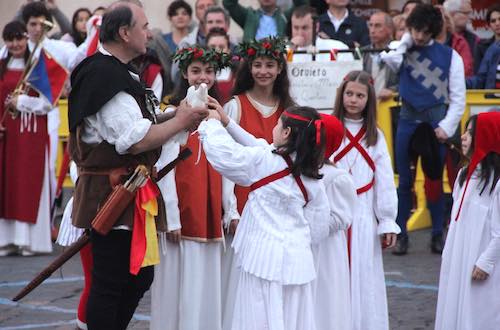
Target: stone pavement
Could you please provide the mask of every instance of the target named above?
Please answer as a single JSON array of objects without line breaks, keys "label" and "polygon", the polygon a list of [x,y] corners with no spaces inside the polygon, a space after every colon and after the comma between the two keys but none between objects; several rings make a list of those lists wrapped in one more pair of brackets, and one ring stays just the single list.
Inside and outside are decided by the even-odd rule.
[{"label": "stone pavement", "polygon": [[[0,330],[29,329],[56,329],[60,330],[75,329],[74,320],[79,297],[83,283],[83,279],[78,256],[74,257],[59,271],[52,276],[49,282],[44,283],[33,292],[18,303],[14,303],[9,300],[30,280],[62,250],[58,246],[51,255],[28,257],[5,257],[0,259]],[[426,230],[410,233],[410,253],[404,257],[398,257],[386,252],[384,257],[390,317],[391,329],[405,330],[418,329],[432,329],[436,305],[440,260],[440,256],[432,255],[429,248],[430,232]],[[150,292],[142,300],[128,329],[148,329],[150,310]]]}]

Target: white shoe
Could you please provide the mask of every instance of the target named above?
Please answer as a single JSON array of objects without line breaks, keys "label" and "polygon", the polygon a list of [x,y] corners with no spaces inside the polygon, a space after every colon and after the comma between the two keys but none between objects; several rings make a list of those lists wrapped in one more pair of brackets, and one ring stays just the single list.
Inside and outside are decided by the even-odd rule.
[{"label": "white shoe", "polygon": [[36,253],[26,248],[21,248],[20,251],[20,255],[23,256],[34,256]]}]

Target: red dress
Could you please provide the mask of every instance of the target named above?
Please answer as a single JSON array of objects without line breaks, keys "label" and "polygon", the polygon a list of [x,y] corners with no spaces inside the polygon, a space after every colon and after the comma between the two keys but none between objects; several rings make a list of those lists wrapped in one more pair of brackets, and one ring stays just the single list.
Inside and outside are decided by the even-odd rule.
[{"label": "red dress", "polygon": [[[180,219],[182,227],[181,232],[183,238],[204,242],[222,240],[222,180],[221,175],[216,172],[209,163],[199,142],[198,133],[189,136],[187,143],[181,149],[188,147],[192,150],[193,155],[181,163],[177,166],[175,175],[179,209],[180,213]],[[198,152],[200,152],[200,158],[197,165]]]},{"label": "red dress", "polygon": [[[47,130],[47,115],[32,115],[30,122],[31,130],[20,131],[21,127],[21,118],[20,114],[14,120],[11,115],[7,113],[3,125],[6,129],[5,135],[0,141],[0,218],[20,221],[34,224],[37,220],[40,198],[44,181],[45,159],[49,146],[49,138]],[[7,97],[15,88],[22,74],[21,70],[7,70],[0,80],[0,119],[5,113],[4,102]],[[36,132],[34,129],[36,124]]]},{"label": "red dress", "polygon": [[[277,123],[284,109],[281,105],[277,108],[277,110],[267,117],[264,117],[258,109],[256,109],[250,101],[245,93],[238,95],[235,98],[241,106],[240,111],[240,118],[239,125],[248,132],[258,138],[264,138],[268,143],[272,143],[272,132],[274,127]],[[248,198],[250,191],[250,187],[242,187],[235,184],[235,193],[237,200],[237,204],[238,212],[241,214]]]}]

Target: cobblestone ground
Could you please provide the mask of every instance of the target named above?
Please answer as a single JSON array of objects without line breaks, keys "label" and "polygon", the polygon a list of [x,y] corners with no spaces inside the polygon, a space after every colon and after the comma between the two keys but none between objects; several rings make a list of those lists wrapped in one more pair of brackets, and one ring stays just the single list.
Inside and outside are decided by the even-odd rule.
[{"label": "cobblestone ground", "polygon": [[[56,247],[54,252],[50,255],[30,257],[5,257],[0,259],[0,330],[15,329],[75,329],[74,320],[79,297],[83,283],[82,275],[78,257],[75,257],[66,264],[61,271],[54,274],[49,281],[43,284],[19,303],[13,303],[10,299],[30,280],[62,250]],[[398,257],[386,252],[385,257],[385,266],[389,306],[391,329],[433,329],[436,304],[440,257],[430,253],[429,244],[430,234],[427,230],[411,233],[410,253],[404,257]],[[129,329],[148,329],[149,325],[150,305],[150,292],[142,300],[130,325]]]}]

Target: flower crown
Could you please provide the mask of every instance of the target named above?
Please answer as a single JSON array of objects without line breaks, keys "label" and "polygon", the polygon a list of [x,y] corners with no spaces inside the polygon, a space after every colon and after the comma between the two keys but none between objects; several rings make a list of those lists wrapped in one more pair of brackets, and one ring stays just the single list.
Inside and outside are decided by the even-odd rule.
[{"label": "flower crown", "polygon": [[215,71],[219,71],[226,67],[231,66],[231,59],[230,55],[220,51],[210,48],[203,47],[199,46],[195,46],[191,47],[188,47],[177,50],[177,51],[173,57],[173,61],[179,63],[179,67],[182,72],[186,72],[189,65],[194,61],[200,61],[204,63],[208,63],[212,65]]},{"label": "flower crown", "polygon": [[269,57],[275,60],[280,61],[284,60],[283,56],[286,52],[285,45],[286,47],[286,43],[285,39],[277,37],[267,37],[269,38],[262,39],[258,41],[256,40],[252,40],[247,42],[243,42],[239,44],[237,51],[240,56],[249,60],[252,60],[258,57],[264,56]]}]

